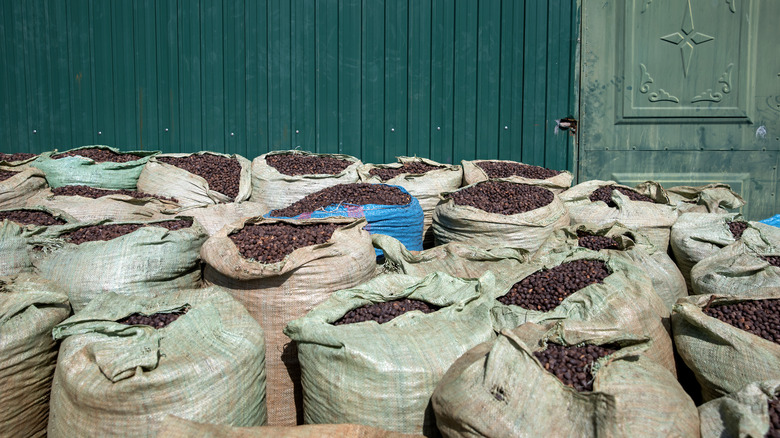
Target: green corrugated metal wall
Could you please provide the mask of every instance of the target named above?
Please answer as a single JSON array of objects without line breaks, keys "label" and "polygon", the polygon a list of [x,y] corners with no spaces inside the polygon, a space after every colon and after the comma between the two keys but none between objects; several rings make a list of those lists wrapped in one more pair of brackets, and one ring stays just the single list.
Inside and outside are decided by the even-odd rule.
[{"label": "green corrugated metal wall", "polygon": [[207,150],[242,154],[250,159],[270,150],[298,147],[305,150],[346,153],[374,163],[391,162],[398,155],[417,155],[448,163],[477,158],[509,159],[555,168],[572,168],[573,142],[567,134],[553,135],[554,119],[574,113],[574,60],[578,21],[576,0],[207,0],[67,0],[0,0],[0,100],[0,149],[4,152],[38,152],[89,144],[109,144],[124,149],[160,149],[167,152]]}]

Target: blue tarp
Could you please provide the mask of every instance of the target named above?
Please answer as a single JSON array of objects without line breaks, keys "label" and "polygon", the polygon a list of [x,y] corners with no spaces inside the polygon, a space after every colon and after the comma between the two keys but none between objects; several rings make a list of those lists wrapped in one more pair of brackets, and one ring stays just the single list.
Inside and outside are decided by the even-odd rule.
[{"label": "blue tarp", "polygon": [[[346,204],[332,205],[310,213],[306,213],[293,217],[281,217],[287,219],[298,219],[323,218],[336,216],[349,217],[365,217],[368,223],[365,228],[370,234],[381,234],[390,236],[395,238],[405,245],[409,251],[419,251],[423,249],[423,228],[424,214],[419,202],[415,197],[411,195],[411,203],[404,205],[391,205],[369,204],[362,205]],[[407,190],[400,186],[387,185],[391,187],[395,187],[408,194]],[[379,249],[375,249],[377,257],[383,256],[383,252]],[[273,217],[270,211],[265,217]]]},{"label": "blue tarp", "polygon": [[780,227],[780,213],[769,218],[760,221],[758,222],[762,223],[777,227]]}]

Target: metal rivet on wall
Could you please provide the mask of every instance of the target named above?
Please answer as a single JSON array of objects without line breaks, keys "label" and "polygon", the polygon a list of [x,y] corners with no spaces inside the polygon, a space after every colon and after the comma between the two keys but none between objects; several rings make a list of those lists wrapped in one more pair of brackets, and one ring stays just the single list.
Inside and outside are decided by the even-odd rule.
[{"label": "metal rivet on wall", "polygon": [[509,128],[506,124],[504,127],[505,130],[508,130]]},{"label": "metal rivet on wall", "polygon": [[165,132],[169,132],[169,128],[165,128],[164,130]]},{"label": "metal rivet on wall", "polygon": [[391,132],[395,132],[395,128],[391,128]]},{"label": "metal rivet on wall", "polygon": [[102,131],[98,131],[97,135],[98,133],[98,135],[102,135]]},{"label": "metal rivet on wall", "polygon": [[230,136],[234,136],[235,135],[233,131],[232,133],[231,131]]},{"label": "metal rivet on wall", "polygon": [[35,129],[33,129],[32,133],[35,134],[37,134],[37,130]]},{"label": "metal rivet on wall", "polygon": [[437,126],[436,130],[437,128],[437,131],[439,131],[441,130],[441,127]]},{"label": "metal rivet on wall", "polygon": [[295,133],[298,134],[299,134],[299,130],[295,130]]}]

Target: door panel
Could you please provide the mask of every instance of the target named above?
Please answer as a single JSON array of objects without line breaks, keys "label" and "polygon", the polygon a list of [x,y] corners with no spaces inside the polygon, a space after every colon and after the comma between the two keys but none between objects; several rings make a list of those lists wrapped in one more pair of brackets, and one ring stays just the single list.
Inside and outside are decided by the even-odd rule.
[{"label": "door panel", "polygon": [[780,147],[780,59],[777,42],[780,32],[771,17],[780,17],[780,1],[754,0],[645,0],[605,1],[583,0],[579,133],[579,179],[614,179],[627,185],[654,178],[666,186],[727,182],[751,202],[742,210],[751,220],[764,218],[776,213],[777,164]]}]

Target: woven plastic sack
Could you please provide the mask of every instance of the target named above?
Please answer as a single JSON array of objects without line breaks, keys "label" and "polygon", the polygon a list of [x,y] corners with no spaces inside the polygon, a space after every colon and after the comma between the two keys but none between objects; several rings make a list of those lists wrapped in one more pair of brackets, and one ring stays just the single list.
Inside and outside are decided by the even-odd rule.
[{"label": "woven plastic sack", "polygon": [[[456,191],[461,185],[463,172],[461,166],[442,164],[422,157],[397,157],[398,163],[376,165],[372,164],[365,164],[358,169],[358,173],[362,182],[381,183],[400,186],[404,188],[419,201],[424,214],[423,241],[423,247],[428,248],[434,245],[434,235],[431,227],[434,210],[440,199],[438,195],[442,193]],[[423,174],[416,174],[404,173],[383,182],[378,176],[370,174],[372,169],[391,168],[400,168],[405,164],[418,162],[441,168],[428,171]]]},{"label": "woven plastic sack", "polygon": [[[268,354],[266,360],[268,396],[269,425],[294,425],[303,421],[302,397],[297,348],[282,331],[289,321],[301,317],[338,290],[353,287],[373,277],[376,263],[370,236],[364,229],[365,219],[332,218],[297,221],[257,218],[248,218],[227,226],[208,239],[200,252],[205,263],[204,278],[208,283],[223,286],[242,304],[264,329]],[[264,263],[244,258],[233,241],[227,236],[249,224],[278,222],[305,224],[335,223],[341,225],[326,243],[298,248],[277,263]]]},{"label": "woven plastic sack", "polygon": [[96,162],[86,157],[72,156],[56,159],[51,157],[61,153],[56,151],[42,153],[38,159],[32,162],[31,166],[41,169],[45,174],[49,186],[55,188],[67,185],[84,185],[107,189],[128,189],[135,190],[138,178],[146,162],[160,151],[130,151],[124,152],[112,147],[100,145],[92,145],[72,149],[64,152],[78,151],[82,149],[95,148],[109,150],[115,153],[124,153],[138,155],[139,159],[123,163],[105,162]]},{"label": "woven plastic sack", "polygon": [[497,275],[507,272],[513,272],[530,259],[528,252],[521,249],[499,247],[497,248],[484,248],[456,242],[438,246],[419,252],[409,251],[403,244],[393,237],[382,235],[373,235],[372,240],[375,247],[383,251],[385,260],[382,271],[406,274],[418,277],[424,277],[434,272],[442,272],[458,278],[480,278],[486,271],[491,271]]},{"label": "woven plastic sack", "polygon": [[[199,249],[208,237],[205,230],[194,220],[191,227],[173,231],[152,225],[157,221],[153,221],[135,231],[108,241],[91,241],[76,245],[67,241],[67,234],[93,224],[79,224],[64,228],[41,239],[30,239],[30,245],[42,245],[50,253],[35,263],[40,275],[54,282],[67,293],[74,311],[79,312],[92,300],[108,292],[144,298],[151,298],[183,289],[198,287],[201,278]],[[129,222],[118,222],[113,224],[123,224]]]},{"label": "woven plastic sack", "polygon": [[448,193],[442,195],[440,203],[436,207],[433,218],[433,228],[437,245],[453,242],[465,243],[486,248],[499,247],[507,247],[523,249],[531,253],[535,252],[553,231],[570,224],[569,214],[556,194],[551,203],[531,211],[510,215],[490,213],[475,207],[466,205],[457,205]]},{"label": "woven plastic sack", "polygon": [[[682,214],[671,228],[670,245],[679,268],[685,278],[689,290],[693,290],[690,281],[691,270],[695,264],[717,252],[722,248],[737,241],[729,229],[729,222],[747,222],[739,213],[704,213],[692,212]],[[755,227],[748,222],[749,227]]]},{"label": "woven plastic sack", "polygon": [[206,230],[209,236],[213,236],[221,229],[226,226],[238,221],[243,218],[256,217],[262,216],[269,212],[261,204],[247,201],[241,202],[225,203],[187,209],[186,214],[195,218]]},{"label": "woven plastic sack", "polygon": [[[269,211],[286,207],[310,194],[335,185],[355,183],[360,180],[356,169],[363,164],[360,160],[352,156],[339,154],[320,154],[295,150],[275,151],[264,154],[252,160],[252,194],[250,200],[261,204]],[[348,167],[338,174],[319,174],[297,175],[293,176],[282,174],[266,162],[266,157],[279,154],[297,154],[306,156],[327,157],[348,161],[352,163]]]},{"label": "woven plastic sack", "polygon": [[669,312],[678,298],[688,295],[684,279],[677,266],[665,251],[660,250],[645,236],[640,232],[629,229],[619,224],[615,224],[607,226],[591,226],[582,224],[568,227],[555,231],[537,253],[542,257],[546,254],[564,252],[574,248],[579,247],[578,232],[583,231],[592,235],[609,237],[614,239],[619,249],[608,249],[602,251],[613,256],[624,256],[645,272],[651,280],[656,293],[661,297]]},{"label": "woven plastic sack", "polygon": [[[28,225],[20,224],[6,219],[0,222],[0,260],[0,276],[14,275],[24,272],[30,272],[34,270],[35,262],[41,255],[39,251],[27,246],[28,241],[38,239],[50,233],[54,233],[69,225],[54,225],[50,226]],[[77,222],[74,218],[60,211],[42,207],[31,207],[23,210],[43,211],[51,214],[55,217],[71,223]],[[0,212],[19,209],[13,208],[0,210]]]},{"label": "woven plastic sack", "polygon": [[[598,325],[603,330],[638,337],[649,337],[652,341],[645,354],[676,375],[669,317],[669,310],[654,289],[651,281],[643,269],[637,266],[625,256],[593,251],[583,248],[574,248],[566,251],[539,257],[515,271],[498,276],[495,288],[486,292],[494,300],[492,312],[496,331],[515,328],[527,322],[542,323],[550,321],[565,320],[573,328],[577,323]],[[532,310],[513,305],[505,305],[495,299],[507,294],[514,284],[535,272],[576,260],[599,260],[604,261],[611,273],[603,282],[589,285],[568,296],[555,308],[549,311]]]},{"label": "woven plastic sack", "polygon": [[680,214],[692,212],[701,213],[727,213],[729,209],[737,209],[745,205],[744,199],[738,194],[730,189],[729,185],[720,183],[716,183],[697,187],[689,186],[679,186],[666,189],[670,203],[675,206]]},{"label": "woven plastic sack", "polygon": [[[212,152],[202,151],[195,154],[183,153],[161,154],[150,159],[144,166],[140,174],[137,185],[138,190],[147,193],[177,199],[181,207],[199,207],[222,203],[240,202],[249,199],[252,189],[251,162],[242,156],[236,154],[230,155]],[[206,154],[235,159],[241,164],[241,170],[238,194],[234,199],[224,194],[210,189],[208,182],[204,178],[176,166],[157,160],[162,157],[171,157],[178,158]]]},{"label": "woven plastic sack", "polygon": [[0,389],[0,437],[45,437],[49,408],[49,395],[57,357],[58,346],[51,337],[51,329],[70,315],[67,296],[36,276],[23,275],[12,277],[0,277]]},{"label": "woven plastic sack", "polygon": [[[278,217],[282,219],[293,219],[298,220],[303,219],[336,217],[365,218],[367,222],[365,229],[371,234],[382,234],[397,238],[408,250],[419,251],[423,249],[423,238],[424,214],[419,202],[414,196],[410,196],[410,202],[404,205],[366,204],[362,205],[346,204],[332,205],[312,212],[304,213],[294,217]],[[410,194],[405,188],[393,185],[405,194]],[[381,249],[376,249],[376,257],[383,256]],[[264,216],[269,218],[273,211]]]},{"label": "woven plastic sack", "polygon": [[[777,239],[780,234],[780,229],[768,234],[764,229],[751,227],[744,231],[740,240],[722,248],[699,262],[691,270],[692,294],[749,295],[756,289],[762,287],[780,287],[780,268],[772,265],[763,257],[770,256],[780,256],[780,243]],[[755,226],[760,224],[751,223]]]},{"label": "woven plastic sack", "polygon": [[[496,340],[479,345],[465,354],[447,371],[434,392],[432,402],[438,425],[444,436],[452,438],[497,437],[698,437],[699,433],[698,413],[694,404],[670,372],[644,356],[648,340],[614,333],[601,333],[595,325],[592,331],[572,329],[564,322],[556,325],[539,326],[529,323],[512,330],[503,331]],[[580,392],[563,384],[553,373],[546,371],[532,353],[547,348],[549,342],[563,345],[596,344],[618,344],[623,348],[595,362],[592,369],[595,378],[592,392]]]},{"label": "woven plastic sack", "polygon": [[[304,419],[307,424],[355,423],[403,433],[422,433],[427,436],[437,435],[433,412],[429,409],[430,397],[439,380],[454,361],[471,348],[495,337],[490,321],[489,304],[482,296],[482,289],[491,287],[494,278],[491,273],[478,280],[463,280],[440,273],[434,273],[422,279],[399,274],[382,275],[358,287],[339,291],[304,317],[293,321],[285,329],[285,333],[298,343],[304,390]],[[429,315],[418,311],[408,312],[382,324],[371,321],[336,326],[332,324],[351,310],[367,305],[404,299],[420,300],[441,308]]]},{"label": "woven plastic sack", "polygon": [[286,426],[267,426],[243,428],[212,424],[199,423],[182,419],[169,414],[164,420],[156,438],[189,438],[193,437],[210,438],[346,438],[405,438],[422,437],[422,435],[414,435],[391,432],[363,425],[351,424]]},{"label": "woven plastic sack", "polygon": [[42,206],[66,212],[80,222],[91,222],[104,220],[119,221],[147,221],[169,217],[180,209],[180,205],[172,201],[149,196],[141,198],[135,198],[127,195],[117,194],[111,194],[97,198],[74,196],[54,195],[50,189],[39,190],[36,195],[28,200],[27,206]]},{"label": "woven plastic sack", "polygon": [[[548,179],[538,179],[528,178],[517,175],[506,178],[498,178],[495,180],[503,180],[527,184],[546,188],[557,194],[568,189],[571,185],[574,176],[569,171],[563,171],[559,174]],[[525,164],[507,160],[488,160],[466,161],[462,161],[463,171],[463,185],[466,186],[490,179],[485,171],[478,164],[484,161],[497,162],[501,162],[517,164]]]},{"label": "woven plastic sack", "polygon": [[632,200],[617,190],[612,191],[612,200],[618,206],[614,208],[610,207],[601,201],[590,201],[589,196],[596,190],[602,186],[611,185],[631,189],[630,187],[620,185],[613,181],[592,180],[579,184],[560,194],[560,198],[568,210],[572,225],[583,224],[589,224],[597,226],[603,226],[618,222],[630,229],[635,229],[645,234],[656,247],[663,251],[668,249],[671,226],[675,223],[678,215],[660,184],[650,181],[637,186],[637,192],[653,199],[654,203]]},{"label": "woven plastic sack", "polygon": [[681,299],[675,306],[672,315],[673,330],[676,349],[686,364],[694,373],[701,387],[703,400],[708,401],[737,391],[749,383],[763,380],[780,379],[780,345],[738,328],[705,314],[702,309],[706,307],[762,299],[780,299],[780,288],[759,288],[749,298],[717,295],[698,295]]},{"label": "woven plastic sack", "polygon": [[[48,433],[51,438],[81,436],[154,437],[167,413],[191,420],[235,426],[259,426],[266,423],[264,354],[263,330],[241,305],[219,287],[185,290],[152,299],[107,293],[97,298],[83,310],[54,328],[53,337],[62,341],[52,389]],[[181,311],[188,308],[186,313],[165,327],[158,329],[144,325],[126,325],[115,322],[133,314],[149,315]]]},{"label": "woven plastic sack", "polygon": [[699,406],[702,438],[726,438],[759,437],[767,436],[771,426],[768,410],[769,401],[777,398],[780,394],[780,379],[750,383],[740,390],[736,392],[714,400]]},{"label": "woven plastic sack", "polygon": [[23,207],[27,202],[31,198],[44,188],[46,187],[46,181],[44,173],[41,170],[31,167],[23,169],[0,167],[0,171],[7,171],[14,172],[16,174],[5,180],[0,180],[0,208],[10,208]]}]

